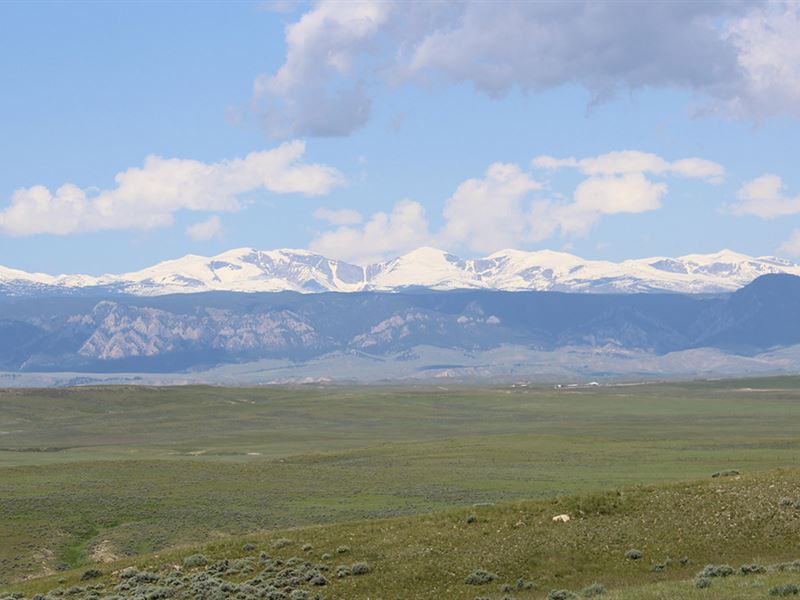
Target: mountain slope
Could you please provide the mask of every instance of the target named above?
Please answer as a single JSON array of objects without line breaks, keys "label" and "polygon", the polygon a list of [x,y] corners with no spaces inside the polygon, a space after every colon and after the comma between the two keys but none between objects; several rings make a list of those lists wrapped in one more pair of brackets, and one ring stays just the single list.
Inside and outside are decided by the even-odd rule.
[{"label": "mountain slope", "polygon": [[121,293],[145,296],[213,291],[262,292],[292,291],[305,293],[373,291],[392,292],[413,287],[441,290],[474,289],[521,291],[527,290],[606,293],[629,293],[662,291],[684,293],[716,293],[734,291],[764,274],[781,273],[800,275],[800,266],[774,257],[754,258],[727,250],[707,255],[689,255],[677,258],[657,257],[614,262],[587,260],[563,252],[504,250],[483,258],[464,259],[435,248],[423,247],[386,262],[363,267],[332,259],[304,250],[283,249],[268,251],[240,248],[211,257],[191,255],[161,263],[136,272],[96,277],[83,275],[54,276],[0,267],[0,295],[31,296],[74,294]]},{"label": "mountain slope", "polygon": [[735,354],[750,355],[800,343],[800,277],[780,274],[763,276],[735,293],[710,296],[685,294],[596,294],[528,291],[508,292],[477,289],[449,291],[418,289],[393,293],[371,292],[302,294],[296,292],[262,293],[219,292],[142,297],[121,295],[27,298],[6,298],[0,305],[0,331],[6,341],[0,344],[0,368],[9,371],[124,371],[163,372],[212,367],[216,365],[270,359],[304,362],[332,353],[368,355],[376,358],[399,355],[423,346],[477,353],[512,345],[538,352],[567,351],[572,348],[619,356],[630,352],[655,356],[707,347]]},{"label": "mountain slope", "polygon": [[119,276],[119,281],[124,284],[126,292],[143,295],[218,290],[248,292],[281,291],[315,292],[330,291],[356,291],[362,287],[364,274],[360,267],[329,259],[304,250],[287,250],[260,251],[249,248],[242,248],[229,251],[211,258],[191,255],[176,260],[164,262],[147,269]]}]

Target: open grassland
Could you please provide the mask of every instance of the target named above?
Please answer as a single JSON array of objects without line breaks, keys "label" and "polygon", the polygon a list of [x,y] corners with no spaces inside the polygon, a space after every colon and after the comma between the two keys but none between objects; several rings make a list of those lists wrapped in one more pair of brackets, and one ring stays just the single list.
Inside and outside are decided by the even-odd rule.
[{"label": "open grassland", "polygon": [[[746,474],[800,463],[800,378],[767,379],[559,390],[523,388],[245,388],[85,388],[58,390],[0,391],[0,585],[23,578],[214,539],[224,546],[230,536],[308,525],[374,520],[356,526],[368,538],[386,517],[431,513],[432,524],[453,509],[483,503],[555,498],[567,494],[709,477],[715,470],[738,469]],[[497,560],[515,566],[507,547],[498,548]],[[344,537],[349,525],[331,525],[330,536]],[[741,561],[761,558],[744,544]],[[406,597],[377,588],[371,597]],[[555,507],[533,504],[542,507],[541,519]],[[500,569],[488,559],[483,568]],[[797,543],[781,552],[793,554]]]},{"label": "open grassland", "polygon": [[[784,470],[739,477],[722,477],[699,482],[637,487],[490,506],[471,507],[418,516],[334,524],[249,535],[103,564],[93,565],[9,587],[27,597],[52,592],[48,598],[59,597],[58,590],[72,598],[236,598],[309,599],[319,595],[329,599],[470,599],[477,598],[566,599],[577,596],[551,594],[555,590],[587,593],[606,589],[601,596],[616,600],[738,600],[773,597],[769,591],[800,584],[800,516],[800,470]],[[553,523],[552,516],[565,513],[572,517],[568,523]],[[698,572],[707,570],[707,587],[698,587]]]}]

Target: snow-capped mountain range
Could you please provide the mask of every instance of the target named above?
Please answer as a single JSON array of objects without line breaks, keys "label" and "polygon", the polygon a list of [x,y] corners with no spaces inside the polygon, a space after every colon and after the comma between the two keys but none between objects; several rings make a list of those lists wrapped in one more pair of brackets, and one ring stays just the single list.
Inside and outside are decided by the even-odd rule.
[{"label": "snow-capped mountain range", "polygon": [[676,258],[660,257],[627,260],[619,263],[584,259],[564,252],[503,250],[483,258],[465,259],[435,248],[423,247],[391,260],[363,267],[327,258],[306,250],[281,249],[268,251],[240,248],[211,257],[192,255],[163,262],[140,271],[116,275],[91,276],[30,273],[0,266],[0,290],[8,294],[23,295],[53,292],[73,292],[98,289],[145,296],[212,291],[261,292],[293,291],[307,293],[322,292],[395,291],[413,286],[438,290],[477,289],[516,291],[527,290],[606,293],[665,292],[692,293],[715,293],[735,290],[768,273],[800,274],[800,265],[775,257],[753,257],[727,250],[711,254],[694,254]]}]

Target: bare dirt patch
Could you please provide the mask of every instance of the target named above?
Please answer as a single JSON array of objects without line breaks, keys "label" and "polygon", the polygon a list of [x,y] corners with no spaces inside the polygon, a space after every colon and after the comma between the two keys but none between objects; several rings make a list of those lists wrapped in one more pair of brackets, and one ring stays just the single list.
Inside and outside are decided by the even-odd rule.
[{"label": "bare dirt patch", "polygon": [[114,552],[114,545],[108,540],[102,540],[93,547],[90,554],[92,561],[103,563],[111,562],[117,560],[122,557]]}]

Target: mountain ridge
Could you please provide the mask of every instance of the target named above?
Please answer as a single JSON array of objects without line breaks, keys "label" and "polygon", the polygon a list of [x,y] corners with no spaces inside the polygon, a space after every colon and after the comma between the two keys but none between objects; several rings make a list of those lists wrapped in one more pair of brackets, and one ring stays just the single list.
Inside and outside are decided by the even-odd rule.
[{"label": "mountain ridge", "polygon": [[[743,364],[739,357],[758,368],[800,368],[796,360],[754,358],[777,349],[800,345],[800,276],[771,273],[729,294],[596,294],[541,291],[448,290],[402,290],[395,293],[374,292],[301,294],[296,292],[265,293],[213,292],[151,296],[4,297],[0,305],[0,369],[9,372],[166,372],[193,371],[263,360],[287,361],[301,369],[327,356],[366,357],[376,361],[415,362],[417,372],[443,368],[441,360],[428,364],[418,357],[420,347],[488,358],[481,369],[490,374],[509,365],[494,365],[490,354],[500,348],[521,347],[528,358],[507,356],[517,368],[537,369],[545,365],[585,365],[587,355],[610,358],[638,357],[655,365],[675,362],[661,357],[705,349],[713,350],[711,361]],[[328,377],[337,377],[335,365],[316,362]],[[707,367],[694,361],[689,367],[703,373]]]},{"label": "mountain ridge", "polygon": [[671,292],[678,293],[721,293],[734,291],[762,275],[776,273],[800,275],[800,265],[772,256],[754,257],[728,250],[707,254],[691,254],[679,257],[658,256],[617,262],[585,259],[568,253],[549,250],[529,251],[505,249],[480,258],[465,259],[437,248],[422,247],[382,263],[361,266],[329,258],[308,250],[287,248],[265,251],[244,247],[209,256],[190,254],[136,271],[98,276],[36,273],[0,266],[0,294],[27,296],[84,292],[88,290],[146,296],[212,291],[257,292],[293,291],[302,293],[371,291],[392,292],[409,288],[427,288],[435,290],[476,289],[504,291],[553,291],[599,293]]}]

